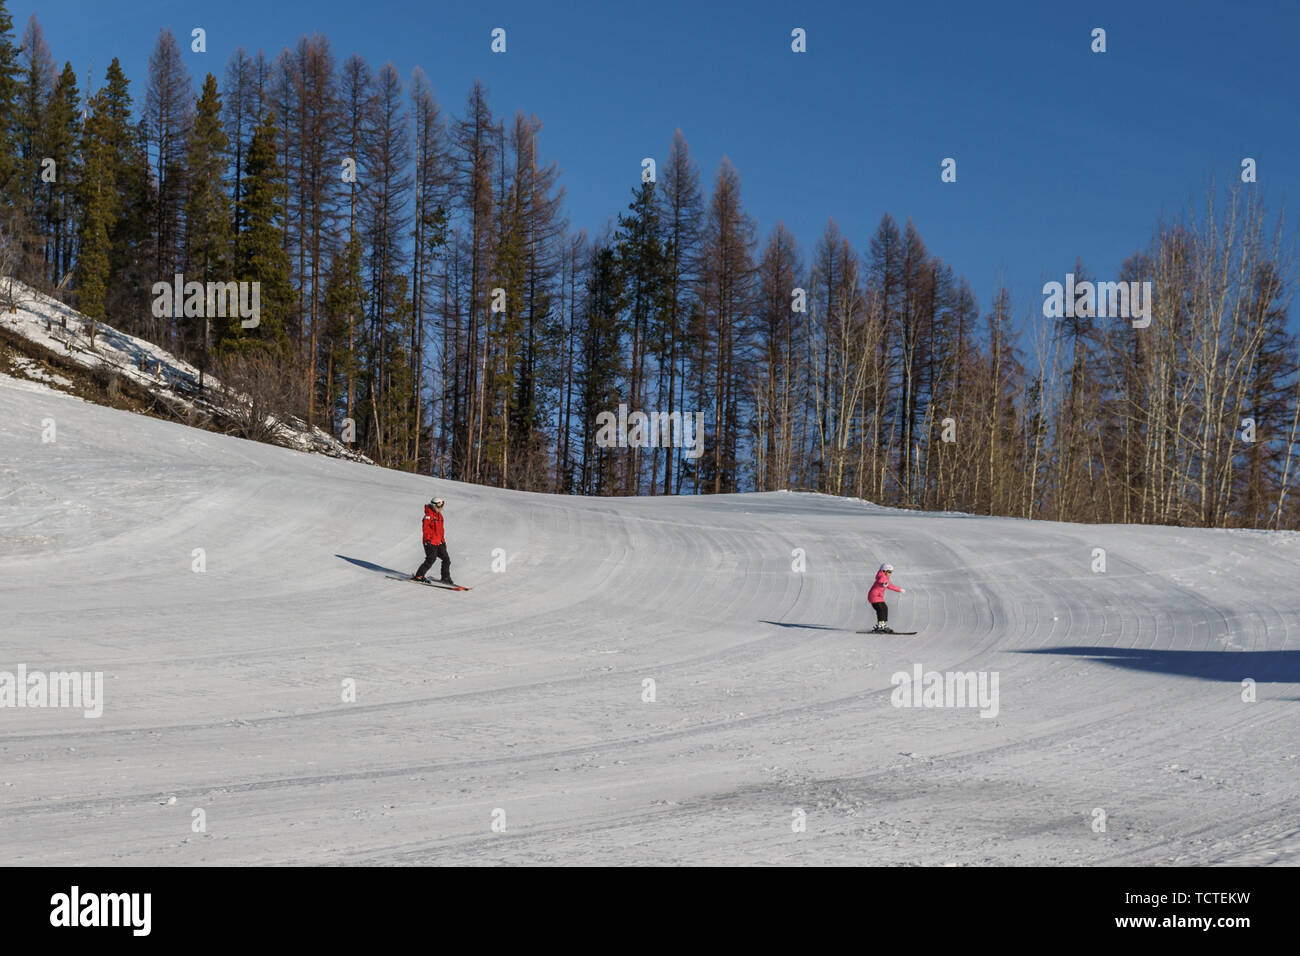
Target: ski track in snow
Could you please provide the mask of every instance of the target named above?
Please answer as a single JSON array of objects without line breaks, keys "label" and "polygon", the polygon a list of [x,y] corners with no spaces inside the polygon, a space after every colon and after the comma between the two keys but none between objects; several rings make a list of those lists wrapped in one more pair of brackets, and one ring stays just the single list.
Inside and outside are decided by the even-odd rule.
[{"label": "ski track in snow", "polygon": [[[99,720],[68,709],[0,708],[0,827],[9,864],[1300,864],[1300,650],[1297,641],[1299,534],[1060,524],[902,512],[855,500],[783,493],[671,499],[585,499],[518,493],[429,479],[201,432],[0,380],[0,669],[103,671],[106,702]],[[1000,712],[892,707],[890,675],[920,662],[926,670],[998,673]],[[436,492],[445,496],[454,576],[475,590],[451,593],[384,580],[418,565],[421,505]],[[890,620],[916,637],[856,635],[873,620],[865,595],[876,565],[886,558],[898,566]],[[1256,679],[1258,702],[1242,702],[1241,678]],[[57,442],[40,443],[44,418],[58,422]],[[1091,572],[1094,547],[1107,549],[1107,572]],[[791,572],[792,549],[805,549],[807,573]],[[340,700],[343,680],[356,681],[356,703]],[[193,549],[205,549],[206,572],[192,572]],[[1105,810],[1106,832],[1093,832],[1093,808]],[[507,571],[491,571],[496,548],[507,553]],[[194,809],[205,811],[206,833],[191,830]],[[642,702],[643,679],[655,680],[655,702]],[[806,812],[806,832],[792,832],[794,810]],[[495,809],[505,810],[506,831],[492,832]]]}]

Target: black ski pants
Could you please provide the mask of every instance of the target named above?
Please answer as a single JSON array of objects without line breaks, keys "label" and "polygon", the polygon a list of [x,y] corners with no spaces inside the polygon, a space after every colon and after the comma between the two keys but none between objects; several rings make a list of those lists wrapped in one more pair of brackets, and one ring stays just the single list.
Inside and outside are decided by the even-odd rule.
[{"label": "black ski pants", "polygon": [[437,545],[425,543],[425,559],[416,572],[416,577],[423,577],[432,566],[435,560],[441,559],[441,580],[445,582],[451,581],[450,570],[450,558],[445,542]]}]

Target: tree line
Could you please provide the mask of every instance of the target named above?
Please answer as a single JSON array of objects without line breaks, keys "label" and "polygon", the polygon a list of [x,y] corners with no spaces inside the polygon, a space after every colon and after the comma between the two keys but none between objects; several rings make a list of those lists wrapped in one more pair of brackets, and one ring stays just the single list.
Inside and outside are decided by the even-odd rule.
[{"label": "tree line", "polygon": [[[1082,521],[1300,528],[1295,486],[1300,418],[1300,359],[1287,323],[1293,273],[1280,217],[1271,220],[1250,185],[1207,196],[1205,207],[1157,224],[1148,243],[1123,264],[1119,281],[1151,282],[1154,303],[1149,326],[1084,314],[1046,320],[1038,302],[1018,313],[1005,287],[982,308],[968,282],[927,248],[914,224],[886,216],[860,249],[831,220],[808,253],[780,221],[764,237],[743,205],[739,173],[724,157],[708,191],[679,129],[655,175],[632,177],[625,209],[596,237],[569,227],[558,165],[541,157],[536,116],[496,117],[483,84],[475,81],[458,115],[445,115],[425,74],[336,55],[325,36],[306,36],[274,57],[241,49],[196,88],[172,32],[159,32],[140,97],[114,58],[100,82],[57,67],[34,16],[19,39],[0,0],[0,270],[59,296],[84,314],[160,344],[224,379],[276,383],[278,410],[342,436],[381,464],[449,478],[528,490],[603,495],[711,493],[789,488],[855,496],[904,507]],[[619,407],[706,415],[702,455],[671,447],[603,447],[594,422]],[[158,311],[151,289],[178,274],[189,280],[259,282],[261,313],[254,329],[233,318]]]}]

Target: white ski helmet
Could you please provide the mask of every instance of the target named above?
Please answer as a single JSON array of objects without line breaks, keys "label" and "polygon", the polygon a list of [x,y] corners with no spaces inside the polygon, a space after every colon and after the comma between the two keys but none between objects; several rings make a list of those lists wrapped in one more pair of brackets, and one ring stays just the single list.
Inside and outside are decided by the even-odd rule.
[{"label": "white ski helmet", "polygon": [[886,563],[881,565],[879,570],[882,572],[892,573],[894,570],[893,564]]}]

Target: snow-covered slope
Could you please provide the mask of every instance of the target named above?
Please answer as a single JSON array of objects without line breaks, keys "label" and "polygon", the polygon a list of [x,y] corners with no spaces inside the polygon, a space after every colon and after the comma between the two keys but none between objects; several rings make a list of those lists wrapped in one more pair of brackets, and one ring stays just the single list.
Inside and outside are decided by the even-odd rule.
[{"label": "snow-covered slope", "polygon": [[[102,717],[71,709],[0,708],[0,826],[7,863],[582,863],[1187,864],[1300,862],[1300,595],[1300,535],[1094,526],[902,513],[858,501],[783,493],[691,499],[569,499],[464,486],[233,439],[0,382],[0,671],[100,671],[105,679]],[[998,675],[997,709],[893,707],[893,674],[924,670]],[[434,493],[444,494],[455,577],[475,590],[457,594],[385,579],[418,563],[420,506]],[[916,637],[869,637],[865,587],[881,559],[898,566],[892,617]],[[1255,680],[1255,702],[1243,702],[1243,678]]]},{"label": "snow-covered slope", "polygon": [[[139,386],[144,392],[160,397],[175,416],[191,422],[194,417],[230,416],[229,402],[246,400],[221,393],[220,383],[209,374],[204,393],[198,392],[199,369],[156,344],[120,331],[102,322],[94,322],[56,299],[11,278],[0,276],[0,294],[13,295],[17,307],[12,311],[0,307],[0,331],[13,334],[37,354],[58,356],[59,360],[88,371],[106,373]],[[270,437],[282,446],[365,462],[369,460],[324,431],[297,420],[279,420],[268,419]],[[41,385],[61,391],[72,391],[74,383],[65,377],[48,371],[28,356],[16,360],[13,374],[5,375],[0,363],[0,378]]]}]

